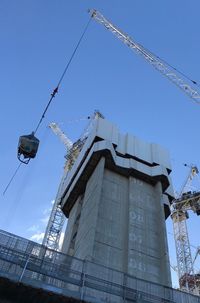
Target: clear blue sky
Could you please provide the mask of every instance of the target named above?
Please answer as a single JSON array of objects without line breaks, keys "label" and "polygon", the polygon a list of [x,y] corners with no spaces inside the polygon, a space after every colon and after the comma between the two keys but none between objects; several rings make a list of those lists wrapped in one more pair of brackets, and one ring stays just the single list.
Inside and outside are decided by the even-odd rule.
[{"label": "clear blue sky", "polygon": [[[93,21],[80,48],[63,82],[59,93],[53,102],[37,134],[42,142],[36,159],[21,168],[17,176],[5,196],[1,195],[0,228],[30,238],[35,233],[41,233],[45,227],[45,221],[51,202],[55,197],[63,169],[65,148],[59,140],[47,127],[50,122],[57,121],[72,140],[77,139],[86,125],[86,121],[74,122],[81,117],[87,117],[97,108],[124,132],[129,132],[147,141],[161,144],[170,151],[173,169],[172,176],[175,190],[179,190],[188,172],[183,163],[194,163],[200,167],[199,152],[200,148],[199,131],[200,106],[193,102],[177,88],[100,25]],[[35,127],[52,91],[55,87],[64,67],[72,52],[89,17],[86,9],[95,8],[99,10],[116,25],[146,47],[199,82],[200,78],[199,69],[200,39],[199,31],[200,25],[199,13],[200,9],[200,0],[165,0],[161,1],[133,0],[120,1],[116,0],[53,1],[49,0],[0,0],[0,54],[1,66],[0,70],[1,112],[1,191],[2,193],[17,165],[16,151],[19,135],[30,133]],[[200,224],[199,217],[192,216],[188,221],[191,243],[200,246],[200,240],[197,234]],[[169,232],[171,263],[176,264],[170,218],[167,224]]]}]

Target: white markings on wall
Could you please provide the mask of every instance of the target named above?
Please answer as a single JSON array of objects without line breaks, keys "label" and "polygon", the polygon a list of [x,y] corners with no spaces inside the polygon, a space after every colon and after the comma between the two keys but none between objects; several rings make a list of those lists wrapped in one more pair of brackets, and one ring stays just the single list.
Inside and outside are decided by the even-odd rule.
[{"label": "white markings on wall", "polygon": [[134,242],[137,242],[138,244],[142,244],[143,240],[142,242],[142,236],[138,234],[134,233],[130,233],[129,235],[129,239]]},{"label": "white markings on wall", "polygon": [[138,185],[139,186],[143,186],[144,184],[145,183],[141,180],[135,178],[131,178],[131,179],[133,182],[133,183]]},{"label": "white markings on wall", "polygon": [[144,213],[143,215],[144,210],[142,209],[138,209],[136,210],[130,211],[129,216],[130,214],[130,223],[135,223],[135,222],[140,224],[143,223],[144,223]]},{"label": "white markings on wall", "polygon": [[130,265],[131,269],[138,270],[144,272],[146,272],[146,266],[144,262],[138,260],[138,258],[130,258],[129,261],[129,267]]}]

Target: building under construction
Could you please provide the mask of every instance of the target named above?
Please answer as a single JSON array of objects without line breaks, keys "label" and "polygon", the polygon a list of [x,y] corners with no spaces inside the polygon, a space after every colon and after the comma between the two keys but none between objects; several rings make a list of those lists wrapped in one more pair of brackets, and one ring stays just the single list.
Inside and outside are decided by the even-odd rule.
[{"label": "building under construction", "polygon": [[8,233],[4,231],[0,231],[0,286],[2,302],[74,302],[78,300],[89,302],[138,302],[142,303],[155,302],[180,302],[200,303],[200,297],[173,289],[171,283],[169,260],[166,233],[165,220],[170,214],[170,203],[174,197],[170,177],[171,169],[168,152],[156,144],[149,144],[129,134],[122,135],[114,125],[101,117],[93,120],[91,128],[77,158],[69,171],[66,171],[60,186],[58,200],[64,213],[69,218],[61,253],[44,246]]},{"label": "building under construction", "polygon": [[[0,302],[9,303],[71,302],[112,303],[130,302],[147,303],[200,303],[200,297],[196,295],[200,289],[199,274],[194,273],[186,225],[187,211],[191,209],[200,216],[200,193],[187,193],[188,197],[183,194],[179,199],[174,199],[170,176],[171,168],[168,152],[158,145],[145,142],[130,134],[122,135],[116,126],[97,115],[97,119],[92,120],[92,126],[87,133],[74,144],[61,133],[68,151],[64,173],[42,245],[30,241],[4,231],[0,231]],[[187,84],[188,77],[149,51],[120,30],[96,10],[90,10],[91,17],[101,24],[132,50],[178,87],[196,103],[200,103],[200,94],[194,86],[198,83]],[[40,125],[51,102],[57,93],[61,82],[74,55],[88,27],[88,23],[52,95],[34,132],[19,138],[18,159],[27,165],[36,155],[40,141],[34,136]],[[171,203],[173,207],[171,215],[174,225],[180,287],[185,291],[172,289],[165,221],[170,215]],[[57,249],[65,216],[68,221],[61,252]],[[57,133],[56,124],[51,124],[51,128]]]},{"label": "building under construction", "polygon": [[167,152],[157,145],[144,142],[128,134],[122,135],[115,126],[104,119],[99,118],[94,121],[93,129],[89,135],[77,160],[64,181],[61,197],[61,203],[63,211],[69,218],[62,251],[74,257],[94,262],[131,275],[171,287],[170,271],[165,224],[165,219],[170,214],[169,203],[173,196],[169,174],[171,169]]}]

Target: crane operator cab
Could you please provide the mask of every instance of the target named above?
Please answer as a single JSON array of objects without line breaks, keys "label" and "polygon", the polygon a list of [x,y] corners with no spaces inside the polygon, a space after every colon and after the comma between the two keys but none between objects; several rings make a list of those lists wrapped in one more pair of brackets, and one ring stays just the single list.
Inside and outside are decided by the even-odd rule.
[{"label": "crane operator cab", "polygon": [[18,150],[18,156],[17,154],[19,161],[20,161],[25,164],[28,164],[31,158],[35,158],[35,156],[36,156],[39,144],[40,141],[34,136],[34,132],[33,132],[29,135],[24,135],[19,137]]}]

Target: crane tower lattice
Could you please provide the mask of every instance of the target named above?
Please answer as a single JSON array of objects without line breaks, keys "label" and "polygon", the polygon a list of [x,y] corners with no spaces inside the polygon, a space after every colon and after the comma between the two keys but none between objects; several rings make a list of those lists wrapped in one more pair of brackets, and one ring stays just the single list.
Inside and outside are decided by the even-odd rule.
[{"label": "crane tower lattice", "polygon": [[191,293],[200,294],[200,285],[198,282],[197,276],[194,272],[193,262],[192,257],[186,221],[189,218],[188,211],[191,210],[198,215],[200,215],[200,192],[186,191],[189,187],[192,182],[193,178],[197,176],[199,172],[197,166],[191,166],[189,175],[184,184],[179,197],[174,200],[172,204],[172,210],[171,217],[173,221],[174,235],[175,242],[176,248],[177,261],[178,273],[180,288],[187,291]]}]

